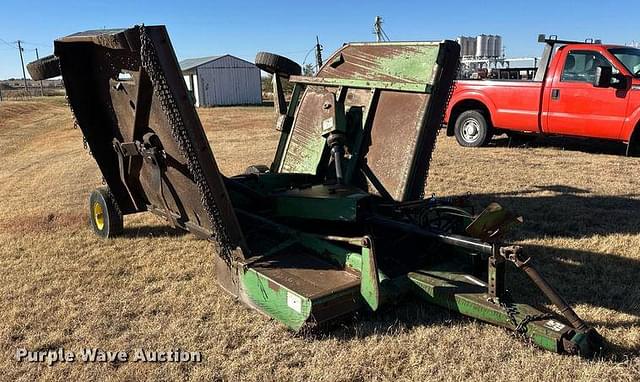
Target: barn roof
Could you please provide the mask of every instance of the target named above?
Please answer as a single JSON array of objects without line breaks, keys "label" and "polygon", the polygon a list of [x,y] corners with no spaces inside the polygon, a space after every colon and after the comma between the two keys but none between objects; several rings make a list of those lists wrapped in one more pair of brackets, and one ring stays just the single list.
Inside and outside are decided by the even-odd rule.
[{"label": "barn roof", "polygon": [[224,54],[226,55],[211,56],[196,58],[185,59],[179,62],[180,67],[182,72],[188,71],[195,68],[219,59],[223,57],[231,57],[236,60],[244,62],[254,67],[254,63],[248,61],[229,54]]},{"label": "barn roof", "polygon": [[193,58],[182,60],[179,64],[182,71],[186,71],[197,67],[215,60],[223,56],[206,56],[208,57]]}]

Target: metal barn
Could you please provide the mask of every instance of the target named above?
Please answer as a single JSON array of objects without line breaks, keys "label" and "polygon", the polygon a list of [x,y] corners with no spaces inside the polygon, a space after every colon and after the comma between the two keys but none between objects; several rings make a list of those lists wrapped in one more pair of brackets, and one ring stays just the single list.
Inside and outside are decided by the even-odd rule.
[{"label": "metal barn", "polygon": [[191,93],[197,106],[248,105],[262,103],[261,78],[261,70],[250,62],[228,54],[226,55],[187,59],[180,62],[180,66],[188,89]]}]

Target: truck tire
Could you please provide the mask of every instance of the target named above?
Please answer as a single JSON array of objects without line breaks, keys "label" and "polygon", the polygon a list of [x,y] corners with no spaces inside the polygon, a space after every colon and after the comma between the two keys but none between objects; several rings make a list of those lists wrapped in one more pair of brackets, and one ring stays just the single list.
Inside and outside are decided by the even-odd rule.
[{"label": "truck tire", "polygon": [[467,110],[459,115],[455,123],[454,130],[454,134],[458,143],[462,146],[467,147],[478,147],[485,146],[491,139],[493,135],[492,130],[483,113],[479,110]]},{"label": "truck tire", "polygon": [[287,78],[292,75],[300,75],[302,71],[300,65],[285,57],[270,53],[264,52],[258,52],[255,58],[255,65],[262,70],[272,74],[277,74],[283,77]]},{"label": "truck tire", "polygon": [[61,75],[59,63],[59,58],[54,55],[50,55],[37,60],[32,62],[27,65],[27,69],[30,75],[33,80],[43,80],[59,76]]},{"label": "truck tire", "polygon": [[108,187],[99,187],[91,193],[89,200],[89,216],[92,228],[95,234],[103,238],[112,238],[122,233],[123,229],[123,216],[119,207]]},{"label": "truck tire", "polygon": [[628,143],[627,144],[626,156],[631,157],[640,157],[640,125],[635,128],[635,129],[630,138]]}]

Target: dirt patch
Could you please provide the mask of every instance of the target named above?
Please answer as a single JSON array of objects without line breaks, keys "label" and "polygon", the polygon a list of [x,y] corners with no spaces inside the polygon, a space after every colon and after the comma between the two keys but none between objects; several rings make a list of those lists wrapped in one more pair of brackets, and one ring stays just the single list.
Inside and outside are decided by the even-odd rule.
[{"label": "dirt patch", "polygon": [[72,228],[88,227],[88,216],[78,213],[50,213],[48,214],[32,216],[20,216],[0,221],[0,231],[12,234],[26,234],[47,232],[51,232],[63,229]]}]

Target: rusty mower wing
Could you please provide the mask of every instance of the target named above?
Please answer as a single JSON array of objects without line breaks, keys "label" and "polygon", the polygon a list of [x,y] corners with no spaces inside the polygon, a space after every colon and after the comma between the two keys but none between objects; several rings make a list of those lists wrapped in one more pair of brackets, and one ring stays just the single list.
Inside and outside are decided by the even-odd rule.
[{"label": "rusty mower wing", "polygon": [[[144,211],[151,211],[166,218],[171,224],[216,242],[226,260],[244,258],[248,250],[221,175],[197,114],[191,102],[166,30],[163,26],[137,26],[129,29],[101,30],[78,33],[56,40],[54,44],[59,72],[63,78],[69,103],[87,144],[101,171],[115,205],[123,215]],[[34,70],[43,69],[43,61],[30,64]],[[49,74],[59,74],[49,69]]]},{"label": "rusty mower wing", "polygon": [[[298,107],[289,124],[284,122],[282,139],[272,169],[284,173],[299,173],[322,174],[322,158],[328,156],[325,141],[328,119],[335,100],[349,111],[347,118],[361,120],[361,137],[345,137],[353,142],[349,156],[354,159],[345,164],[345,183],[355,182],[357,177],[364,175],[365,180],[361,187],[375,194],[397,201],[417,200],[423,196],[430,161],[443,113],[457,69],[459,46],[453,41],[428,42],[348,43],[332,55],[314,77],[291,76],[289,81],[306,86],[298,100],[294,92],[293,102]],[[322,107],[330,113],[317,113]]]}]

